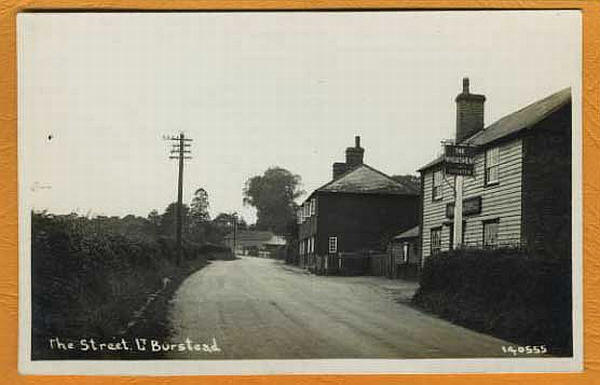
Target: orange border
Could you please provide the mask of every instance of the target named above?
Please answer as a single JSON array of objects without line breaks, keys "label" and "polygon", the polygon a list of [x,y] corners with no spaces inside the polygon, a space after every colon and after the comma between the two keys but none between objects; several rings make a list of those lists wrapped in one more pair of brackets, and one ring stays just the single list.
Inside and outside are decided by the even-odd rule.
[{"label": "orange border", "polygon": [[[145,383],[178,384],[230,384],[234,382],[277,385],[317,383],[344,384],[374,383],[449,384],[480,384],[521,383],[549,385],[570,383],[585,384],[600,384],[600,300],[594,296],[600,287],[600,253],[596,251],[600,246],[600,169],[600,113],[599,109],[600,51],[600,3],[593,0],[570,1],[562,0],[457,0],[368,0],[364,1],[348,0],[288,1],[264,0],[62,0],[1,0],[0,7],[0,251],[3,268],[0,273],[0,382],[10,384],[30,384],[34,383],[53,384],[141,384]],[[120,10],[176,10],[233,9],[244,10],[279,9],[358,9],[362,8],[458,9],[463,8],[510,9],[581,9],[583,14],[583,115],[583,184],[584,320],[584,372],[571,374],[411,375],[368,375],[234,376],[180,377],[134,377],[20,376],[17,372],[18,319],[17,178],[17,112],[16,15],[18,11],[36,9]]]}]

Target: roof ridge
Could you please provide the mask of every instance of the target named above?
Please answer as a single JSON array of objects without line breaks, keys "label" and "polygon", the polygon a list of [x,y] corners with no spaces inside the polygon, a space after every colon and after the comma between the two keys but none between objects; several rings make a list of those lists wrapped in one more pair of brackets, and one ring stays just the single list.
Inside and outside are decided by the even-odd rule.
[{"label": "roof ridge", "polygon": [[389,183],[397,190],[402,190],[400,191],[396,191],[395,194],[412,195],[419,195],[415,192],[405,184],[396,180],[390,176],[383,172],[367,164],[363,163],[358,165],[340,176],[332,180],[318,188],[313,191],[306,200],[310,199],[313,194],[318,191],[323,191],[327,192],[326,188],[335,183],[345,178],[350,177],[354,173],[364,168],[385,179]]},{"label": "roof ridge", "polygon": [[557,104],[553,109],[549,110],[545,117],[551,114],[563,106],[567,102],[572,99],[571,91],[571,87],[569,86],[544,97],[535,101],[531,102],[516,110],[510,113],[505,114],[490,124],[486,126],[469,137],[459,143],[465,143],[479,136],[489,129],[496,125],[500,122],[504,120],[522,112],[527,109],[537,105],[542,104],[547,101],[555,97],[564,92],[569,91],[569,97],[565,99],[562,103]]},{"label": "roof ridge", "polygon": [[[534,126],[546,118],[559,110],[572,101],[572,87],[569,86],[544,97],[536,101],[529,103],[515,111],[506,114],[459,143],[461,144],[473,144],[477,146],[486,145],[512,134],[520,132]],[[421,172],[434,166],[440,163],[444,156],[437,156],[430,162],[417,170]],[[512,126],[510,132],[501,133],[503,126]],[[528,110],[530,115],[534,115],[533,119],[528,119],[526,115]],[[514,123],[511,119],[521,118],[519,122]],[[536,115],[536,108],[543,110]],[[477,143],[478,139],[482,143]],[[483,140],[479,138],[483,136]]]},{"label": "roof ridge", "polygon": [[409,190],[411,189],[403,183],[400,182],[396,180],[390,176],[385,173],[366,164],[363,165],[365,166],[373,171],[374,171],[385,177],[390,180],[399,185]]},{"label": "roof ridge", "polygon": [[[356,170],[361,166],[365,165],[366,164],[362,163],[356,166],[355,166],[348,170],[348,169],[341,174],[331,180],[323,185],[312,191],[316,191],[320,190],[337,181],[341,179],[352,172]],[[307,198],[306,200],[308,200],[312,194],[312,192]]]}]

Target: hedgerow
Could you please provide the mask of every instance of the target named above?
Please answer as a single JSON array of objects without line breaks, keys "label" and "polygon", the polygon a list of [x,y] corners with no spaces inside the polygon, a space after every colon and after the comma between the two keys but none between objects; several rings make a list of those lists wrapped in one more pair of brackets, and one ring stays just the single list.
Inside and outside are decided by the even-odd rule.
[{"label": "hedgerow", "polygon": [[52,358],[47,349],[49,338],[58,337],[66,339],[93,338],[105,339],[131,332],[127,327],[134,311],[142,306],[148,297],[181,276],[203,266],[206,262],[201,245],[188,241],[184,242],[184,263],[179,267],[176,262],[176,245],[172,238],[157,235],[144,226],[143,219],[137,224],[129,218],[126,227],[122,224],[127,219],[109,218],[88,218],[76,215],[55,215],[44,213],[32,213],[31,259],[32,305],[32,358]]},{"label": "hedgerow", "polygon": [[420,287],[412,300],[415,305],[455,323],[523,345],[546,345],[554,355],[568,356],[572,355],[572,334],[571,259],[553,258],[542,255],[531,255],[524,250],[512,248],[491,249],[458,249],[427,258],[420,280]]}]

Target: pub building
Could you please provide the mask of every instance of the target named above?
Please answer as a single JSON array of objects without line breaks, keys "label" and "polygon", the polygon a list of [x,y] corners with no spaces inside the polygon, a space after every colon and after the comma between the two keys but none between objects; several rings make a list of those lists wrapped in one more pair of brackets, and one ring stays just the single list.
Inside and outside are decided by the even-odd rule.
[{"label": "pub building", "polygon": [[[531,104],[484,127],[484,110],[485,96],[471,93],[468,78],[463,78],[463,91],[456,98],[456,136],[446,148],[456,150],[449,158],[441,156],[420,169],[421,179],[420,241],[421,245],[422,263],[431,255],[454,248],[454,208],[457,174],[462,174],[462,236],[458,237],[460,247],[521,247],[533,253],[543,253],[549,256],[571,257],[571,147],[572,105],[570,88],[564,89]],[[457,156],[456,147],[467,149],[467,157]]]}]

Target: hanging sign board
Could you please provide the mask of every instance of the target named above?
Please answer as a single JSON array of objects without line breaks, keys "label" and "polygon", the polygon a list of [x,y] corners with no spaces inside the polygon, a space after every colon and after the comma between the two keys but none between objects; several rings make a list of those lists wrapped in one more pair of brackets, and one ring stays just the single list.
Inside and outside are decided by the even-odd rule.
[{"label": "hanging sign board", "polygon": [[[482,205],[481,196],[469,198],[463,200],[463,209],[462,211],[464,216],[472,215],[481,213],[481,209]],[[454,218],[454,202],[447,204],[446,209],[446,218]]]},{"label": "hanging sign board", "polygon": [[444,164],[445,172],[447,175],[474,176],[474,165],[475,147],[464,145],[457,145],[448,143],[444,143]]}]

